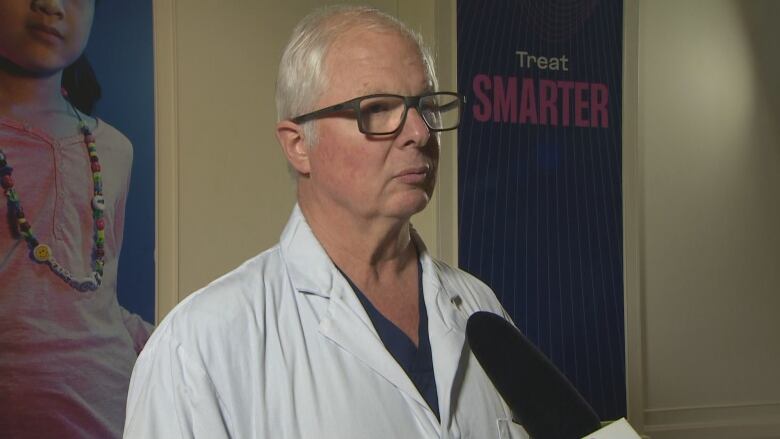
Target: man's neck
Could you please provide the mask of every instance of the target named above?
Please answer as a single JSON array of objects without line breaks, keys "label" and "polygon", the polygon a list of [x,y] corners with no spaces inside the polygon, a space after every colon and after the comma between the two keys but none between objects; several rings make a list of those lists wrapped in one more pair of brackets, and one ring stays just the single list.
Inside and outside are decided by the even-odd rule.
[{"label": "man's neck", "polygon": [[299,197],[300,207],[315,236],[333,261],[358,284],[381,282],[384,277],[396,276],[416,263],[417,256],[411,238],[409,222],[395,219],[363,219],[338,206],[329,206],[327,209],[315,202],[311,202],[303,197]]},{"label": "man's neck", "polygon": [[310,193],[299,182],[298,199],[303,214],[316,237],[334,263],[355,284],[378,311],[407,335],[414,344],[418,345],[419,317],[419,295],[417,253],[411,238],[411,227],[408,219],[372,217],[365,218],[347,208],[329,200],[325,206]]}]

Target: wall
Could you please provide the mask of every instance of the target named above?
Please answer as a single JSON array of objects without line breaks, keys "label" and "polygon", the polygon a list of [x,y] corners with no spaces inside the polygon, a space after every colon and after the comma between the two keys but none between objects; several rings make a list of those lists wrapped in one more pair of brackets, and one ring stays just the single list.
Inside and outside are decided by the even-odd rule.
[{"label": "wall", "polygon": [[[274,136],[275,121],[274,88],[277,65],[284,45],[297,21],[317,6],[337,2],[308,0],[281,1],[263,0],[233,0],[222,2],[161,0],[154,2],[155,38],[158,183],[157,214],[157,314],[158,320],[188,294],[277,242],[295,200],[292,183],[287,172],[284,158]],[[443,88],[454,83],[454,39],[447,36],[454,28],[454,10],[445,1],[377,0],[369,3],[398,16],[422,32],[428,42],[444,41],[439,67]],[[452,261],[456,260],[455,232],[454,149],[453,145],[442,149],[439,189],[431,206],[413,220],[433,253]],[[442,142],[449,146],[454,141],[450,136]],[[438,215],[442,207],[453,214]]]},{"label": "wall", "polygon": [[[629,406],[635,424],[644,424],[644,432],[652,438],[780,438],[780,59],[774,45],[780,40],[780,31],[773,21],[780,17],[780,1],[680,0],[627,1],[627,27],[632,22],[639,25],[632,41],[639,49],[632,55],[634,77],[629,71],[626,77],[626,88],[637,87],[634,97],[627,96],[626,202],[627,315],[629,322]],[[627,38],[627,53],[638,48]]]}]

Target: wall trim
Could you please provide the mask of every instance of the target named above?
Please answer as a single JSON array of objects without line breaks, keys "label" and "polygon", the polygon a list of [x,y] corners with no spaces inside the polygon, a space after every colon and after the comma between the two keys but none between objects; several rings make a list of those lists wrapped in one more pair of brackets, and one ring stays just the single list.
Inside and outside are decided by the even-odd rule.
[{"label": "wall trim", "polygon": [[639,128],[639,23],[638,8],[639,0],[624,0],[623,43],[623,61],[622,178],[624,274],[624,305],[626,368],[627,417],[631,425],[640,433],[644,433],[645,388],[644,365],[644,314],[642,268],[642,232],[642,204],[643,206],[641,143]]},{"label": "wall trim", "polygon": [[[439,162],[439,178],[436,201],[437,214],[437,254],[439,258],[451,265],[457,267],[459,259],[458,250],[458,192],[457,131],[442,132],[442,145]],[[457,75],[457,19],[455,2],[448,0],[436,0],[434,17],[436,21],[435,25],[436,33],[434,42],[436,50],[437,70],[441,89],[457,90],[458,86]]]},{"label": "wall trim", "polygon": [[780,424],[780,401],[768,401],[764,402],[751,402],[717,405],[683,406],[679,407],[653,408],[644,410],[647,423],[656,425],[665,424],[694,423],[705,423],[718,422],[729,423],[733,421],[743,422],[747,419],[760,420],[773,420]]},{"label": "wall trim", "polygon": [[179,302],[179,260],[178,169],[179,157],[177,111],[178,94],[176,77],[177,73],[176,25],[175,0],[159,0],[153,2],[154,75],[155,91],[155,164],[156,186],[155,217],[155,257],[156,273],[155,316],[158,323]]},{"label": "wall trim", "polygon": [[768,401],[766,402],[752,402],[733,404],[659,408],[645,410],[645,431],[654,439],[676,439],[680,438],[693,439],[775,439],[780,438],[780,401]]}]

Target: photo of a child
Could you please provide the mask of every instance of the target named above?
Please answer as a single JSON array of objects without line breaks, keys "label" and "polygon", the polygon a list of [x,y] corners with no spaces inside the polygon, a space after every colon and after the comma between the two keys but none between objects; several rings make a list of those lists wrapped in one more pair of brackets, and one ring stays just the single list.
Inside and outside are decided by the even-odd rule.
[{"label": "photo of a child", "polygon": [[125,212],[134,149],[126,136],[101,119],[91,116],[96,101],[100,96],[100,86],[84,53],[91,31],[96,0],[27,0],[0,2],[0,174],[2,189],[0,208],[0,410],[0,430],[2,437],[25,438],[59,437],[88,438],[121,438],[128,382],[135,361],[153,327],[121,306],[117,299],[118,262],[123,240]]}]

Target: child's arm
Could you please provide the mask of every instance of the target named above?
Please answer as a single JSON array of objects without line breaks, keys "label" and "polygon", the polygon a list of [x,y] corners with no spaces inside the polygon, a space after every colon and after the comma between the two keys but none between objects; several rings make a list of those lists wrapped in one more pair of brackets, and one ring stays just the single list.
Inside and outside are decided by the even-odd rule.
[{"label": "child's arm", "polygon": [[135,350],[137,354],[140,353],[154,329],[154,326],[142,319],[139,315],[129,312],[125,308],[120,306],[120,312],[121,312],[124,324],[133,341]]},{"label": "child's arm", "polygon": [[[113,130],[113,135],[117,137],[111,140],[117,144],[125,144],[122,150],[126,151],[127,156],[121,167],[117,167],[117,171],[121,171],[124,175],[121,176],[123,184],[116,200],[114,207],[115,211],[114,218],[114,234],[117,246],[116,251],[120,252],[122,247],[123,239],[126,204],[130,181],[130,171],[132,167],[133,155],[132,146],[127,138],[119,132]],[[154,329],[154,326],[145,321],[138,315],[127,311],[124,307],[120,306],[120,310],[124,325],[133,341],[136,353],[140,353],[149,337]]]}]

